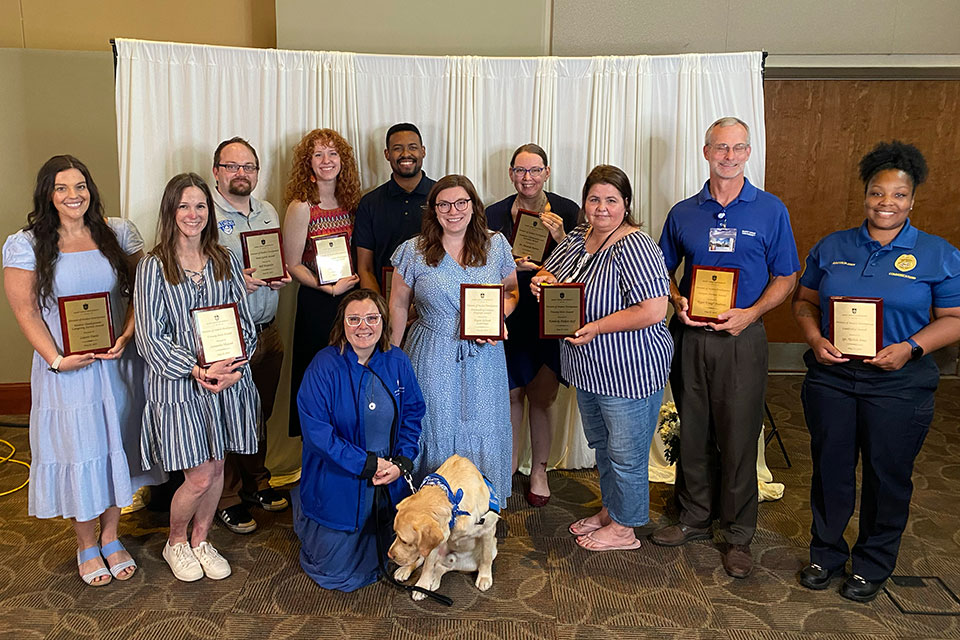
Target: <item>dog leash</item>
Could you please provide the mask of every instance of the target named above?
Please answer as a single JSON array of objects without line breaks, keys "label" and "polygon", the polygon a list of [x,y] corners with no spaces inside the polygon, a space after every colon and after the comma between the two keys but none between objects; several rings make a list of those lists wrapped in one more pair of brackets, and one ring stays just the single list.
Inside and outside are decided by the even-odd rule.
[{"label": "dog leash", "polygon": [[[392,584],[406,591],[421,593],[447,606],[453,606],[452,599],[437,592],[413,585],[405,585],[394,578],[392,573],[387,570],[386,554],[381,534],[380,505],[381,494],[389,502],[389,497],[385,485],[377,485],[374,491],[374,509],[376,529],[375,536],[378,559],[378,569],[383,577]],[[405,474],[408,483],[412,485],[409,474]]]}]

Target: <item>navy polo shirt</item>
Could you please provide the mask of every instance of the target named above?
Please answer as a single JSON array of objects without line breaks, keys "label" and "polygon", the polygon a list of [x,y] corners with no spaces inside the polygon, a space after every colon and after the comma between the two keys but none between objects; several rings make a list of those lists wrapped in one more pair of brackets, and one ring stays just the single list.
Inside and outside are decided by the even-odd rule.
[{"label": "navy polo shirt", "polygon": [[435,181],[422,174],[421,180],[415,189],[409,193],[399,186],[391,175],[390,180],[363,196],[356,211],[353,233],[353,246],[371,250],[374,255],[374,273],[379,284],[381,279],[382,267],[391,266],[390,258],[398,246],[408,239],[420,233],[423,208],[427,201],[427,197]]},{"label": "navy polo shirt", "polygon": [[884,247],[869,236],[866,220],[860,227],[832,233],[822,239],[810,250],[800,284],[819,293],[822,336],[829,337],[830,308],[829,301],[830,296],[849,296],[878,297],[883,299],[883,346],[906,341],[930,322],[930,309],[960,307],[960,251],[941,238],[921,231],[913,227],[908,219],[895,239]]},{"label": "navy polo shirt", "polygon": [[[708,179],[699,193],[676,204],[668,213],[659,242],[668,271],[673,272],[684,260],[686,272],[679,284],[680,293],[688,298],[693,265],[714,266],[740,269],[735,307],[742,309],[752,306],[761,296],[769,281],[770,276],[787,276],[799,271],[800,265],[787,209],[781,200],[775,196],[757,188],[744,177],[744,185],[736,198],[724,207],[710,195]],[[733,252],[709,252],[709,230],[721,226],[716,215],[724,211],[727,229],[737,229]]]}]

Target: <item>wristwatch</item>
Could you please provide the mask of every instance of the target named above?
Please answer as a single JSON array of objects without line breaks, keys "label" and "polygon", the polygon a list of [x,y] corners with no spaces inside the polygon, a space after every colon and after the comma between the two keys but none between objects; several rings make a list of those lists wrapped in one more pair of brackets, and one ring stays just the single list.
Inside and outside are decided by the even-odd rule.
[{"label": "wristwatch", "polygon": [[911,360],[917,360],[924,356],[924,349],[910,337],[905,341],[912,347],[911,354]]},{"label": "wristwatch", "polygon": [[48,372],[49,371],[55,374],[59,374],[60,372],[59,367],[63,359],[63,356],[58,354],[51,364],[48,368]]}]

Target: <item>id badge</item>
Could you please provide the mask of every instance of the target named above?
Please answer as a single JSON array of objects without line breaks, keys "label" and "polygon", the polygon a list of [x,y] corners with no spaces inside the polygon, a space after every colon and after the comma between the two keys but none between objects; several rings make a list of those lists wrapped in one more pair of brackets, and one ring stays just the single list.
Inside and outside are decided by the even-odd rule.
[{"label": "id badge", "polygon": [[710,252],[718,252],[731,253],[735,251],[735,244],[737,233],[737,229],[733,228],[711,228],[709,231],[709,239],[708,248]]}]

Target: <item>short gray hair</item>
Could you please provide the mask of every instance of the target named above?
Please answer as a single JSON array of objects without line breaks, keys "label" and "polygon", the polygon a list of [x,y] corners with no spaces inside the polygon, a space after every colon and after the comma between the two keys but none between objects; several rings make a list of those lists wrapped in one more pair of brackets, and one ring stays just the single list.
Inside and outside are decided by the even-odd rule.
[{"label": "short gray hair", "polygon": [[706,131],[705,135],[704,144],[708,147],[711,143],[711,133],[714,128],[733,126],[738,124],[744,127],[747,135],[746,144],[750,147],[750,129],[746,122],[738,118],[730,116],[726,116],[717,120],[710,125]]}]

